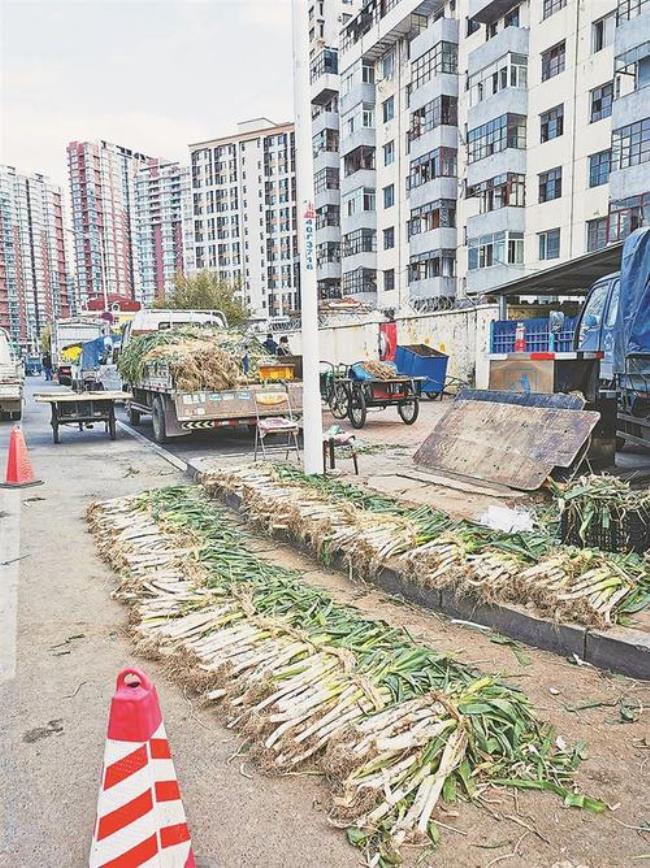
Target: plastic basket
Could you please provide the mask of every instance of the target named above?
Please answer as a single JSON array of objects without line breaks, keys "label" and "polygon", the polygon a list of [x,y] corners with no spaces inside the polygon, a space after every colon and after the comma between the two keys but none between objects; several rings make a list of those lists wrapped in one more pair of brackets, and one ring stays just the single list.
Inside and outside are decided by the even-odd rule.
[{"label": "plastic basket", "polygon": [[295,365],[279,364],[281,365],[261,364],[258,369],[260,379],[267,381],[291,381],[294,379],[295,369]]}]

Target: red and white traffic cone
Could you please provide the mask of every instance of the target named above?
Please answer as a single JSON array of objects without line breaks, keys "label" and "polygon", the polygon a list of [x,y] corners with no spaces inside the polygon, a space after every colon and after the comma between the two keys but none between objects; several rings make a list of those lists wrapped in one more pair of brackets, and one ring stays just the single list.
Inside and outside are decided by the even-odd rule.
[{"label": "red and white traffic cone", "polygon": [[145,865],[149,868],[196,868],[188,826],[155,687],[144,673],[134,668],[126,668],[119,673],[110,711],[101,786],[98,801],[98,809],[89,862],[90,868],[134,868]]}]

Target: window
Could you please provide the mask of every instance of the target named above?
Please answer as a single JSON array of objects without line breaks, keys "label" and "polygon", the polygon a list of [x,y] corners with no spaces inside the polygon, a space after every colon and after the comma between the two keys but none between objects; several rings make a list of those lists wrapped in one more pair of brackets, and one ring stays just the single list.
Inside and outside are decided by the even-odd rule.
[{"label": "window", "polygon": [[589,187],[593,187],[608,183],[610,171],[611,157],[611,150],[605,150],[589,156]]},{"label": "window", "polygon": [[375,148],[365,145],[361,145],[345,155],[343,160],[344,174],[346,178],[358,171],[365,170],[374,170],[375,166]]},{"label": "window", "polygon": [[640,164],[650,161],[650,117],[612,131],[612,168],[621,169]]},{"label": "window", "polygon": [[322,192],[329,189],[339,189],[339,169],[330,167],[327,167],[315,173],[314,178],[314,187],[315,193]]},{"label": "window", "polygon": [[363,228],[347,234],[342,237],[342,252],[345,257],[356,255],[365,252],[375,252],[377,248],[376,231],[372,229]]},{"label": "window", "polygon": [[384,161],[384,165],[387,166],[393,164],[395,159],[395,154],[394,141],[392,140],[383,146]]},{"label": "window", "polygon": [[391,184],[383,188],[383,204],[385,209],[389,208],[393,206],[395,201],[395,197],[394,184]]},{"label": "window", "polygon": [[385,100],[382,104],[383,122],[386,123],[394,118],[394,97],[392,96]]},{"label": "window", "polygon": [[616,13],[613,12],[608,15],[603,17],[592,23],[592,53],[596,53],[613,43],[616,24]]},{"label": "window", "polygon": [[383,246],[384,250],[390,249],[394,248],[395,244],[395,236],[394,227],[390,227],[383,230]]},{"label": "window", "polygon": [[443,199],[430,202],[422,206],[411,210],[408,226],[409,237],[440,228],[454,228],[456,224],[456,201]]},{"label": "window", "polygon": [[560,254],[560,229],[556,228],[538,234],[539,256],[539,260],[547,260],[559,258]]},{"label": "window", "polygon": [[563,41],[542,53],[542,81],[548,80],[565,70],[566,61],[565,42]]},{"label": "window", "polygon": [[543,0],[543,19],[547,18],[567,5],[567,0]]},{"label": "window", "polygon": [[443,95],[438,97],[412,113],[410,127],[407,133],[408,142],[410,143],[426,133],[442,125],[456,126],[458,122],[457,107],[458,102],[457,97]]},{"label": "window", "polygon": [[395,273],[394,269],[383,270],[383,286],[385,291],[390,291],[395,289]]},{"label": "window", "polygon": [[479,22],[472,18],[466,17],[466,36],[469,37],[475,32],[480,29],[480,22]]},{"label": "window", "polygon": [[607,245],[607,233],[608,217],[603,217],[587,221],[587,251],[590,252],[601,249]]},{"label": "window", "polygon": [[540,140],[542,143],[563,135],[563,103],[545,112],[540,115]]},{"label": "window", "polygon": [[435,75],[441,73],[457,74],[457,44],[441,41],[426,52],[412,63],[412,88],[417,89],[426,83]]},{"label": "window", "polygon": [[618,200],[610,203],[610,207],[608,231],[608,241],[612,242],[624,239],[628,235],[641,226],[650,225],[650,195],[646,193],[627,198],[623,200]]},{"label": "window", "polygon": [[359,187],[345,196],[343,199],[343,206],[347,217],[363,211],[375,211],[375,190],[371,188]]},{"label": "window", "polygon": [[561,167],[557,167],[546,172],[539,174],[539,202],[541,203],[553,200],[561,197],[562,193],[562,171]]},{"label": "window", "polygon": [[454,277],[456,264],[455,251],[442,249],[428,252],[411,256],[408,269],[409,283],[440,277]]},{"label": "window", "polygon": [[606,319],[606,326],[612,328],[616,325],[617,321],[620,296],[620,280],[617,279],[614,283],[611,294]]},{"label": "window", "polygon": [[468,132],[468,162],[471,163],[480,160],[511,147],[521,149],[526,148],[526,120],[525,116],[506,114]]},{"label": "window", "polygon": [[331,129],[324,129],[312,138],[313,152],[313,157],[316,158],[322,151],[335,152],[339,150],[339,132]]},{"label": "window", "polygon": [[407,182],[407,189],[412,190],[438,177],[457,177],[457,150],[447,148],[438,148],[411,161],[409,175]]},{"label": "window", "polygon": [[[327,226],[331,226],[338,227],[340,224],[340,207],[333,205],[324,205],[317,209],[316,214],[316,229],[321,229]],[[287,224],[287,230],[289,227]]]},{"label": "window", "polygon": [[514,6],[510,11],[506,13],[503,20],[504,28],[513,27],[518,27],[520,22],[519,13],[519,6]]},{"label": "window", "polygon": [[528,60],[525,55],[509,53],[470,76],[468,80],[468,86],[470,93],[470,105],[474,105],[506,88],[527,88],[527,68]]},{"label": "window", "polygon": [[338,50],[330,48],[325,48],[314,60],[311,64],[310,71],[310,81],[312,83],[325,74],[338,74]]},{"label": "window", "polygon": [[468,240],[468,269],[473,270],[486,268],[496,265],[522,265],[524,260],[523,253],[523,233],[502,231]]},{"label": "window", "polygon": [[624,20],[629,20],[642,14],[645,12],[645,6],[648,0],[619,0],[617,11],[617,22],[620,22]]},{"label": "window", "polygon": [[387,79],[392,79],[394,75],[395,65],[395,54],[392,50],[382,58],[382,78]]},{"label": "window", "polygon": [[505,207],[525,207],[525,174],[507,173],[486,180],[469,188],[467,192],[467,198],[474,197],[479,198],[480,213],[487,213]]},{"label": "window", "polygon": [[358,293],[376,293],[376,269],[358,268],[342,274],[342,295],[348,295]]},{"label": "window", "polygon": [[[340,247],[338,243],[334,242],[324,242],[316,246],[316,260],[318,266],[326,263],[336,263],[340,262]],[[275,255],[272,254],[268,259],[276,259]],[[287,258],[286,256],[282,258]]]},{"label": "window", "polygon": [[594,122],[610,116],[612,111],[613,91],[613,82],[608,82],[603,85],[595,88],[590,93],[590,122]]}]

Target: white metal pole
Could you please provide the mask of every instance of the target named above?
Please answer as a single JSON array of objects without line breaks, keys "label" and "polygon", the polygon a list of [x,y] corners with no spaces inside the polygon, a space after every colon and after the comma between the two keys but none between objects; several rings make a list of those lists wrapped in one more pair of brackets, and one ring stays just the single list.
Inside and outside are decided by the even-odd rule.
[{"label": "white metal pole", "polygon": [[319,377],[319,352],[318,307],[315,254],[315,223],[309,65],[308,19],[308,0],[292,0],[294,84],[295,147],[296,161],[298,234],[300,258],[303,376],[304,467],[306,473],[319,474],[323,473],[322,436],[322,416]]}]

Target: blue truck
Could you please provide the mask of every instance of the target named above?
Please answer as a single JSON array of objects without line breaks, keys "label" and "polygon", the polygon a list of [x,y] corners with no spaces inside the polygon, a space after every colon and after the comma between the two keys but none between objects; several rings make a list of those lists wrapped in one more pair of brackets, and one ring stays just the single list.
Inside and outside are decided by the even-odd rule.
[{"label": "blue truck", "polygon": [[635,230],[624,243],[620,271],[602,278],[591,287],[577,320],[574,336],[574,348],[578,350],[603,352],[599,377],[604,386],[617,390],[617,436],[619,444],[627,442],[650,447],[650,227]]}]

